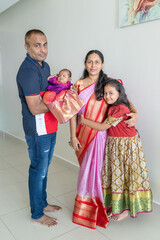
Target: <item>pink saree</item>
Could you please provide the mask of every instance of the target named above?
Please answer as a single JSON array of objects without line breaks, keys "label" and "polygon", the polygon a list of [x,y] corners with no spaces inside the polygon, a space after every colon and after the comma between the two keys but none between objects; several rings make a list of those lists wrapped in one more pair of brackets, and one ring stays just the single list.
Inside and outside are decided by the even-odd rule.
[{"label": "pink saree", "polygon": [[[84,125],[79,125],[77,132],[77,136],[82,146],[78,152],[76,152],[80,166],[79,177],[78,175],[77,193],[73,213],[73,222],[80,225],[94,229],[96,228],[96,225],[106,228],[109,222],[107,216],[103,201],[102,185],[101,180],[101,174],[104,158],[105,153],[106,137],[106,131],[97,131],[88,127]],[[107,105],[104,100],[100,101],[97,101],[94,92],[95,87],[95,83],[82,90],[79,95],[86,105],[81,109],[80,114],[84,114],[85,117],[94,121],[103,122],[107,109]]]}]

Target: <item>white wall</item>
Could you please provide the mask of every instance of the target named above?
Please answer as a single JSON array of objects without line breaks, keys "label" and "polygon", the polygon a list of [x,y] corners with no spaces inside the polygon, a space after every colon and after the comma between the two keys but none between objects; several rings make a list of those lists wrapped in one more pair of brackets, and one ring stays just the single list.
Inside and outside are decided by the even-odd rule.
[{"label": "white wall", "polygon": [[0,13],[4,11],[19,1],[20,0],[7,0],[3,1],[5,0],[0,0]]},{"label": "white wall", "polygon": [[[18,96],[15,78],[19,66],[25,56],[24,43],[24,36],[26,31],[32,28],[37,28],[41,29],[46,33],[49,44],[49,54],[47,60],[51,68],[53,74],[65,67],[71,69],[73,76],[73,82],[80,78],[83,68],[83,63],[85,55],[90,49],[98,49],[102,51],[105,57],[105,65],[104,70],[109,76],[123,79],[128,95],[139,111],[139,119],[137,125],[140,133],[144,148],[153,191],[154,200],[160,203],[160,152],[159,141],[160,129],[159,125],[160,113],[160,96],[159,92],[160,88],[160,82],[159,78],[160,74],[160,50],[159,46],[160,40],[160,20],[158,20],[123,28],[118,28],[118,0],[44,0],[21,0],[21,1],[0,15],[0,78],[1,96],[0,100],[1,130],[9,133],[19,138],[24,139],[24,135],[21,122],[21,108]],[[68,124],[59,126],[57,143],[55,153],[70,162],[77,165],[77,161],[72,149],[68,148],[69,132]]]}]

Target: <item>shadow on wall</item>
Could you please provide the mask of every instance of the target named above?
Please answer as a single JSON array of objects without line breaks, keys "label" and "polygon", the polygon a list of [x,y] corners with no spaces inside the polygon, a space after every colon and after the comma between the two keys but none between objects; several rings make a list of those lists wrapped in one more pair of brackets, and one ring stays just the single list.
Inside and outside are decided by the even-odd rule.
[{"label": "shadow on wall", "polygon": [[18,135],[17,132],[21,131],[21,135],[24,135],[22,130],[21,117],[21,108],[17,89],[16,78],[17,72],[21,62],[23,61],[25,54],[24,48],[24,44],[21,40],[25,37],[17,33],[16,27],[8,30],[4,29],[0,31],[1,36],[0,39],[0,117],[1,115],[0,122],[0,130],[7,132],[14,136]]},{"label": "shadow on wall", "polygon": [[0,50],[0,90],[2,90],[2,60],[1,47]]},{"label": "shadow on wall", "polygon": [[[1,48],[0,46],[0,115],[1,117],[3,113],[3,104],[2,106],[3,99],[2,92],[3,94],[3,90],[2,87],[3,89],[2,82],[2,59]],[[0,132],[2,129],[2,117],[0,119]],[[1,46],[1,43],[0,45]]]}]

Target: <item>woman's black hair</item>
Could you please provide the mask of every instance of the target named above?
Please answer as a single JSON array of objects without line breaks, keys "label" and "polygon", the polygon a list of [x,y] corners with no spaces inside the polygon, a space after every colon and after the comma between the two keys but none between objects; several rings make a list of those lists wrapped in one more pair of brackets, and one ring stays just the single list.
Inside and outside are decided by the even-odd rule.
[{"label": "woman's black hair", "polygon": [[[104,83],[104,85],[103,90],[105,86],[109,85],[114,86],[117,91],[119,92],[119,97],[115,103],[111,105],[114,106],[115,106],[119,104],[122,104],[126,106],[131,110],[130,104],[128,100],[127,96],[125,92],[125,90],[121,82],[116,79],[108,78]],[[104,90],[103,93],[104,95]]]},{"label": "woman's black hair", "polygon": [[[102,69],[99,74],[99,77],[95,87],[95,92],[96,98],[98,101],[102,100],[103,96],[103,88],[105,80],[107,80],[107,75],[105,74],[104,73]],[[99,56],[103,64],[104,62],[104,57],[102,53],[98,50],[92,50],[88,52],[85,58],[85,64],[89,56],[90,55],[95,53],[96,54]],[[87,69],[84,69],[83,75],[82,77],[83,79],[88,77],[89,75]]]}]

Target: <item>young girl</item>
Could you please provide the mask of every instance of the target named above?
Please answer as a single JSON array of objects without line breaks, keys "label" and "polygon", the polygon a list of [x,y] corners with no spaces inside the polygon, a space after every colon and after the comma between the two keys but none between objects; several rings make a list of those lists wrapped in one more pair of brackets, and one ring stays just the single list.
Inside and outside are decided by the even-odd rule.
[{"label": "young girl", "polygon": [[124,121],[128,119],[127,114],[130,113],[130,104],[128,100],[121,80],[109,79],[105,82],[104,91],[104,99],[109,106],[108,115],[107,119],[102,123],[97,123],[84,118],[83,118],[82,114],[79,118],[79,123],[84,124],[91,128],[102,131],[108,129],[108,136],[106,146],[106,154],[102,172],[102,184],[105,207],[108,213],[108,216],[115,220],[121,220],[127,216],[129,209],[131,217],[136,218],[138,213],[147,212],[152,212],[152,196],[144,154],[141,141],[135,127],[129,127]]},{"label": "young girl", "polygon": [[78,113],[83,106],[84,104],[80,97],[78,95],[76,91],[72,88],[71,79],[71,74],[70,70],[66,69],[62,69],[59,73],[58,76],[49,76],[48,81],[49,85],[46,90],[47,90],[43,96],[43,100],[44,102],[57,119],[59,123],[64,123],[71,119],[74,115]]}]

